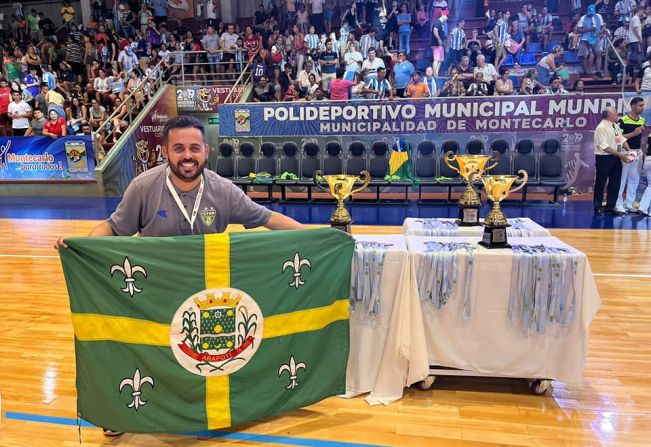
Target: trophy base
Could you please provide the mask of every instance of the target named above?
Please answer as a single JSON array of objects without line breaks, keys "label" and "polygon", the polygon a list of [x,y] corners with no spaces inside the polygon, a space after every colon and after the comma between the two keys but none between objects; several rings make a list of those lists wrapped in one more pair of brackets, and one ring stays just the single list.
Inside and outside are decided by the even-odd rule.
[{"label": "trophy base", "polygon": [[478,226],[482,224],[479,221],[479,206],[460,206],[459,213],[459,219],[455,222],[460,226]]},{"label": "trophy base", "polygon": [[493,226],[485,226],[484,231],[483,238],[478,244],[488,249],[507,248],[511,248],[507,241],[507,237],[506,228],[511,225],[507,225]]},{"label": "trophy base", "polygon": [[351,234],[351,223],[340,223],[330,222],[331,228],[334,228],[341,231]]}]

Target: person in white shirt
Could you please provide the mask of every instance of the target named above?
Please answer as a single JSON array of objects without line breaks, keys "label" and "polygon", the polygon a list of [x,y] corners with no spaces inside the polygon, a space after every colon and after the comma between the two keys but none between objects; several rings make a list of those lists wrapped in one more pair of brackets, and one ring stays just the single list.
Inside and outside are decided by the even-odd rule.
[{"label": "person in white shirt", "polygon": [[208,25],[215,25],[217,20],[217,14],[219,10],[219,5],[217,4],[217,0],[208,0],[206,4],[206,17]]},{"label": "person in white shirt", "polygon": [[314,68],[313,61],[309,60],[305,62],[303,70],[300,70],[296,78],[296,82],[298,82],[300,89],[305,90],[310,87],[309,76],[312,73],[315,77],[315,82],[320,85],[321,80],[320,76]]},{"label": "person in white shirt", "polygon": [[630,33],[630,19],[626,18],[622,23],[615,31],[613,34],[613,41],[620,39],[628,40]]},{"label": "person in white shirt", "polygon": [[138,58],[135,54],[130,46],[128,46],[121,50],[118,56],[118,62],[121,66],[123,71],[130,73],[134,68],[138,66]]},{"label": "person in white shirt", "polygon": [[346,64],[346,73],[355,72],[359,73],[361,69],[364,59],[361,53],[357,49],[357,43],[352,43],[349,47],[348,51],[344,54],[344,60]]},{"label": "person in white shirt", "polygon": [[437,97],[437,87],[435,78],[433,76],[433,68],[430,66],[428,66],[425,71],[425,76],[423,82],[427,88],[429,93],[429,97]]},{"label": "person in white shirt", "polygon": [[370,48],[368,52],[368,58],[363,62],[362,67],[362,71],[365,71],[366,80],[372,79],[377,77],[377,72],[379,68],[386,68],[383,60],[376,57],[376,53],[374,48]]},{"label": "person in white shirt", "polygon": [[[628,151],[628,145],[617,123],[618,117],[617,111],[610,107],[602,110],[602,120],[595,130],[594,135],[594,146],[596,173],[593,197],[593,204],[595,215],[622,215],[615,208],[618,196],[622,172],[622,162],[627,163],[631,161],[626,152],[622,152],[622,147]],[[608,182],[606,202],[606,206],[602,206],[605,185]]]},{"label": "person in white shirt", "polygon": [[237,40],[239,36],[235,32],[235,28],[233,24],[228,24],[226,32],[222,33],[220,40],[220,45],[222,50],[224,51],[222,59],[224,63],[228,63],[226,70],[228,72],[235,73],[235,54],[237,47]]},{"label": "person in white shirt", "polygon": [[636,85],[636,91],[639,95],[643,92],[651,92],[651,53],[648,54],[648,60],[641,65],[639,70],[637,74]]},{"label": "person in white shirt", "polygon": [[487,63],[485,61],[485,55],[479,54],[476,59],[477,65],[474,70],[474,77],[476,78],[477,73],[481,72],[483,75],[483,81],[487,83],[488,89],[488,95],[493,95],[495,82],[498,78],[498,74],[493,64]]},{"label": "person in white shirt", "polygon": [[642,34],[642,23],[641,18],[644,13],[644,7],[640,6],[635,8],[635,13],[630,20],[628,42],[629,40],[629,48],[631,52],[630,57],[636,64],[640,64],[642,61],[642,45],[643,41]]},{"label": "person in white shirt", "polygon": [[14,91],[12,94],[13,101],[8,106],[7,116],[12,120],[12,124],[13,136],[23,136],[29,127],[29,120],[32,116],[32,109],[27,102],[24,101],[20,92]]}]

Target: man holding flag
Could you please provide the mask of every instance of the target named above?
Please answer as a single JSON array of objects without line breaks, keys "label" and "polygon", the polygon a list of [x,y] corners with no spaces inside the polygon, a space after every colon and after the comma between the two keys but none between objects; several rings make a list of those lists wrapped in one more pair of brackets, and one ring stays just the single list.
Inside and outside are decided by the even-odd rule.
[{"label": "man holding flag", "polygon": [[[273,230],[306,229],[304,225],[286,216],[269,210],[255,203],[239,188],[231,182],[204,168],[208,155],[209,147],[205,142],[205,129],[200,121],[190,116],[178,116],[167,123],[163,130],[163,153],[169,163],[144,172],[131,182],[115,212],[106,220],[92,230],[88,237],[107,236],[131,236],[137,233],[141,236],[170,236],[211,234],[223,232],[230,223],[241,224],[248,228],[263,226]],[[138,270],[126,263],[121,269],[135,280]],[[56,241],[55,249],[69,248],[62,236]],[[108,436],[121,435],[120,431],[113,431],[105,428],[104,433]],[[128,290],[132,294],[138,290],[135,286]]]}]

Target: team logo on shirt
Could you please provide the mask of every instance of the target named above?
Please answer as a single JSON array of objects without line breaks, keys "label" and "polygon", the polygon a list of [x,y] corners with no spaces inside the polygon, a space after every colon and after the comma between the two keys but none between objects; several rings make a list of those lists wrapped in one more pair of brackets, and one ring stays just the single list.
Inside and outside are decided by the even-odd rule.
[{"label": "team logo on shirt", "polygon": [[235,111],[236,132],[250,132],[251,128],[250,127],[250,111],[247,109],[239,109]]},{"label": "team logo on shirt", "polygon": [[216,211],[214,207],[204,207],[201,212],[201,216],[202,220],[205,224],[209,226],[210,225],[214,222],[216,214]]}]

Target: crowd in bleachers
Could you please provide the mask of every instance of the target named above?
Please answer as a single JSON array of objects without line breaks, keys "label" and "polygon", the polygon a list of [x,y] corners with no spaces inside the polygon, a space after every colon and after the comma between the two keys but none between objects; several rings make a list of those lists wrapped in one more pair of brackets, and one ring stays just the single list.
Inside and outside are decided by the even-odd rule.
[{"label": "crowd in bleachers", "polygon": [[[599,79],[609,76],[613,83],[620,83],[624,75],[629,82],[637,81],[637,91],[651,90],[651,69],[646,72],[648,49],[651,39],[651,7],[637,6],[634,0],[599,0],[593,5],[584,5],[578,0],[572,1],[573,17],[563,23],[558,16],[558,1],[548,1],[538,10],[530,3],[516,2],[511,10],[486,10],[484,25],[467,30],[461,12],[450,10],[445,0],[348,1],[340,13],[340,28],[335,28],[332,18],[333,1],[309,0],[305,3],[291,0],[266,9],[262,4],[254,19],[254,27],[247,31],[244,49],[249,55],[258,52],[253,62],[254,101],[287,101],[332,98],[332,85],[335,99],[391,99],[395,97],[474,96],[524,94],[565,94],[569,91],[584,93],[585,83],[580,79],[570,84],[570,74]],[[415,42],[427,47],[424,53],[411,57]],[[296,15],[289,14],[279,23],[290,3],[296,6]]]},{"label": "crowd in bleachers", "polygon": [[[113,143],[127,127],[132,116],[142,108],[149,94],[149,81],[158,75],[153,68],[167,56],[166,43],[171,42],[171,35],[165,28],[165,23],[151,19],[152,11],[156,11],[153,1],[143,8],[139,1],[119,5],[117,15],[101,7],[101,2],[93,1],[93,16],[87,24],[75,24],[76,10],[65,0],[60,9],[61,18],[59,27],[34,9],[24,12],[21,3],[13,3],[13,13],[8,19],[4,13],[0,14],[0,48],[3,65],[0,83],[0,135],[45,135],[53,138],[75,134],[90,134],[95,130],[101,143]],[[140,10],[139,14],[131,14],[130,9]],[[110,123],[104,122],[115,113]]]},{"label": "crowd in bleachers", "polygon": [[[637,81],[639,91],[651,91],[651,68],[644,62],[651,39],[651,9],[636,6],[634,0],[600,0],[586,8],[577,0],[573,0],[574,17],[568,24],[557,23],[558,2],[550,0],[538,11],[530,4],[515,3],[512,11],[487,10],[484,24],[466,30],[461,11],[454,11],[446,0],[271,0],[259,5],[250,26],[221,22],[217,0],[207,0],[194,31],[176,24],[168,29],[166,3],[162,0],[131,0],[117,3],[110,11],[102,0],[93,0],[89,24],[75,24],[76,12],[68,1],[62,3],[59,25],[35,10],[26,11],[16,2],[11,17],[0,16],[4,84],[0,83],[0,131],[4,133],[41,135],[47,120],[64,120],[66,125],[54,125],[55,133],[82,133],[86,122],[106,141],[115,141],[129,124],[132,110],[138,112],[149,96],[148,80],[160,74],[154,70],[160,61],[163,75],[194,74],[197,84],[217,79],[209,75],[222,74],[233,81],[250,62],[254,101],[335,100],[393,99],[397,97],[474,96],[522,94],[563,94],[570,90],[581,93],[585,86],[581,80],[570,87],[568,65],[581,63],[583,74],[600,78],[605,65],[615,83],[624,76]],[[7,115],[14,93],[19,93],[22,113]],[[564,26],[567,33],[564,41],[554,40],[554,33]],[[114,112],[115,117],[106,126],[101,124]],[[609,47],[606,37],[614,39],[615,48]],[[35,109],[40,109],[42,118],[35,118]]]}]

